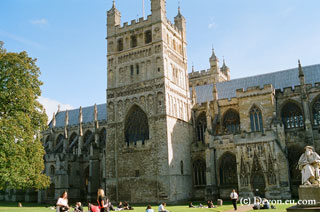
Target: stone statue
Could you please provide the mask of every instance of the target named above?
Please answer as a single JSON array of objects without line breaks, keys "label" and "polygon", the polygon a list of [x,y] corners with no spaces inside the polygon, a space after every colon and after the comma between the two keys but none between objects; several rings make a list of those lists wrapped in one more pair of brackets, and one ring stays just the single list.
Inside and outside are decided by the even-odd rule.
[{"label": "stone statue", "polygon": [[320,168],[319,170],[320,164],[320,156],[315,152],[313,152],[313,147],[309,146],[305,146],[305,153],[302,154],[298,162],[298,166],[301,171],[302,175],[302,185],[319,185],[320,183],[320,178],[319,174]]}]

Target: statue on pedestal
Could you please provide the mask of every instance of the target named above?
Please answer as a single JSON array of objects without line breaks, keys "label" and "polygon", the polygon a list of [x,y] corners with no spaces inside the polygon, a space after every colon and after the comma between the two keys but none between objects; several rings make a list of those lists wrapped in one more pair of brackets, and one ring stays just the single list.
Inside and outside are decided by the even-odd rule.
[{"label": "statue on pedestal", "polygon": [[311,146],[306,146],[305,149],[305,153],[302,154],[298,162],[298,166],[301,171],[302,175],[302,185],[320,185],[320,157],[317,153],[313,151],[313,147]]}]

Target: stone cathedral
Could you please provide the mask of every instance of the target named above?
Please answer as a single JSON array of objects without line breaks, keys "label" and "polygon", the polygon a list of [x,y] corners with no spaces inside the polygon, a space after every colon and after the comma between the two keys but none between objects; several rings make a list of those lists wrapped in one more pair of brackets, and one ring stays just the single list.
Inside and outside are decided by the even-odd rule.
[{"label": "stone cathedral", "polygon": [[[234,187],[242,197],[258,195],[275,199],[297,197],[297,190],[301,180],[300,171],[295,168],[305,145],[312,145],[318,153],[320,148],[320,64],[302,67],[299,61],[297,68],[237,79],[230,79],[230,70],[224,60],[221,65],[213,50],[209,60],[210,67],[206,70],[187,72],[187,55],[186,20],[179,9],[173,23],[166,18],[166,0],[151,0],[151,15],[121,25],[121,14],[114,5],[107,13],[107,81],[106,104],[98,105],[67,111],[57,111],[47,129],[43,134],[43,144],[46,151],[45,160],[45,173],[52,178],[52,185],[45,191],[38,192],[38,202],[54,202],[63,191],[67,189],[70,201],[95,201],[97,188],[103,188],[111,201],[128,201],[134,203],[178,202],[188,200],[203,200],[221,198],[227,198]],[[21,198],[30,194],[10,192],[6,194],[6,199]]]}]

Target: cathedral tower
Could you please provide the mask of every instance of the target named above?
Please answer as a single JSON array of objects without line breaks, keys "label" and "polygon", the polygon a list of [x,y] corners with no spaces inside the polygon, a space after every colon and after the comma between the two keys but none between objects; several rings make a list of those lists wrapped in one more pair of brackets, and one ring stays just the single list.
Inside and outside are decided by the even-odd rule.
[{"label": "cathedral tower", "polygon": [[114,5],[107,13],[107,35],[108,49],[107,58],[108,62],[107,73],[108,77],[107,92],[107,115],[108,119],[106,153],[106,190],[111,199],[116,201],[125,200],[132,202],[157,202],[165,200],[173,202],[188,199],[191,194],[192,183],[190,159],[190,148],[192,128],[190,124],[190,102],[187,67],[186,46],[186,22],[179,9],[173,25],[166,17],[166,0],[151,0],[151,14],[146,19],[132,20],[130,24],[126,23],[120,25],[120,13]]}]

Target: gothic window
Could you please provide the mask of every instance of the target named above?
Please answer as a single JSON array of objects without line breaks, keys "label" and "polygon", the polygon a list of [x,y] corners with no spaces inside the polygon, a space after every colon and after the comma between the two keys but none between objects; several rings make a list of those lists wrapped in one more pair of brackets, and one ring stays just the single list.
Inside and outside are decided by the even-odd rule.
[{"label": "gothic window", "polygon": [[152,34],[151,30],[149,30],[145,32],[145,43],[147,44],[152,42]]},{"label": "gothic window", "polygon": [[131,76],[135,75],[134,74],[134,66],[132,65],[130,66]]},{"label": "gothic window", "polygon": [[64,136],[61,134],[60,134],[57,139],[56,142],[56,144],[55,149],[56,153],[62,153],[63,151],[63,146]]},{"label": "gothic window", "polygon": [[106,143],[106,139],[107,133],[106,135],[106,130],[104,127],[101,131],[100,129],[99,138],[99,144],[100,148],[105,148]]},{"label": "gothic window", "polygon": [[235,110],[229,109],[224,116],[223,121],[224,128],[227,133],[235,134],[240,132],[240,120],[238,112],[236,112]]},{"label": "gothic window", "polygon": [[301,109],[294,103],[290,102],[285,105],[282,110],[282,119],[285,129],[299,128],[304,126],[304,122]]},{"label": "gothic window", "polygon": [[136,72],[138,76],[140,71],[139,68],[139,64],[136,64]]},{"label": "gothic window", "polygon": [[123,51],[123,39],[121,38],[119,39],[118,40],[118,51]]},{"label": "gothic window", "polygon": [[180,167],[181,175],[185,174],[184,173],[184,169],[183,162],[181,159],[180,163]]},{"label": "gothic window", "polygon": [[250,111],[251,131],[254,132],[263,132],[263,123],[262,114],[260,110],[260,109],[255,106],[250,110]]},{"label": "gothic window", "polygon": [[55,174],[55,167],[56,166],[52,165],[50,167],[50,176],[54,176]]},{"label": "gothic window", "polygon": [[206,165],[204,161],[202,160],[198,160],[193,163],[193,181],[195,186],[206,185]]},{"label": "gothic window", "polygon": [[87,153],[89,152],[89,148],[91,143],[94,142],[95,137],[93,133],[89,130],[87,130],[84,136],[84,147],[83,151]]},{"label": "gothic window", "polygon": [[220,176],[220,185],[224,186],[225,187],[236,188],[237,186],[238,181],[237,180],[237,171],[236,158],[234,154],[228,152],[224,154],[223,155],[220,160],[220,166],[219,170]]},{"label": "gothic window", "polygon": [[313,115],[313,117],[314,125],[319,126],[320,124],[320,98],[318,98],[316,102],[313,105],[312,111]]},{"label": "gothic window", "polygon": [[196,123],[197,139],[197,141],[201,141],[203,144],[205,140],[205,133],[207,126],[206,120],[206,116],[205,112],[202,112],[199,116]]},{"label": "gothic window", "polygon": [[125,139],[128,147],[130,143],[134,143],[136,145],[137,140],[138,141],[142,141],[143,145],[145,141],[149,139],[149,129],[148,120],[147,116],[141,108],[135,105],[131,109],[127,116],[127,118],[125,124]]},{"label": "gothic window", "polygon": [[133,48],[137,46],[137,36],[136,35],[132,35],[131,38],[131,48]]}]

